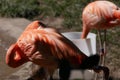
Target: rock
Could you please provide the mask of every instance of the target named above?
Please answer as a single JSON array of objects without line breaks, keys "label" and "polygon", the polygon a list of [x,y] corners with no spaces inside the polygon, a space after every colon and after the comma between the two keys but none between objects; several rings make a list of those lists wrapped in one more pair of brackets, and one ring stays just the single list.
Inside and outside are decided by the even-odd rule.
[{"label": "rock", "polygon": [[[10,75],[9,79],[16,80],[18,80],[19,77],[20,78],[27,78],[29,76],[27,70],[28,70],[27,68],[29,67],[30,63],[28,63],[18,68],[14,69],[7,66],[5,62],[5,55],[8,47],[13,43],[14,43],[19,36],[23,31],[25,28],[31,21],[28,20],[23,18],[13,18],[15,19],[11,18],[0,18],[0,49],[3,49],[1,50],[0,51],[0,66],[1,64],[0,69],[0,79],[4,80],[8,80],[8,78],[5,78],[9,75]],[[23,80],[24,79],[19,79],[19,80]]]},{"label": "rock", "polygon": [[7,76],[6,80],[26,80],[31,77],[33,72],[31,71],[36,68],[36,71],[35,72],[39,69],[41,68],[39,66],[34,64],[30,62],[29,62],[25,64],[24,65],[24,66],[17,71],[8,76]]}]

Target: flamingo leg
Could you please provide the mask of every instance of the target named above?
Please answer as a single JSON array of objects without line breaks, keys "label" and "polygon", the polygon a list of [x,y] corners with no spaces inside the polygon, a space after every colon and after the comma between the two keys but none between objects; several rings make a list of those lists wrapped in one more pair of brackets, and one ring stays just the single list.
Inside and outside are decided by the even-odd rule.
[{"label": "flamingo leg", "polygon": [[[104,30],[103,32],[103,36],[102,33],[99,29],[98,31],[98,35],[100,48],[100,60],[99,65],[104,66],[105,66],[105,62],[106,52],[106,34],[107,30]],[[104,77],[103,80],[106,79],[104,80],[108,80],[109,72],[109,69],[107,67],[108,71],[108,72],[104,72],[106,71],[106,67],[105,70],[103,68],[104,75],[103,73]],[[94,78],[97,80],[98,75]],[[103,39],[102,40],[102,38],[103,38]]]},{"label": "flamingo leg", "polygon": [[[104,79],[103,77],[103,80],[108,80],[109,78],[109,68],[108,68],[104,66],[97,66],[92,69],[97,73],[101,72],[102,70],[104,74],[103,75]],[[96,78],[96,80],[97,80],[97,79]]]},{"label": "flamingo leg", "polygon": [[[100,54],[101,58],[100,61],[101,59],[100,63],[101,65],[105,65],[105,60],[106,48],[106,34],[107,30],[104,30],[104,34],[102,35],[101,34],[100,30],[99,32],[98,30],[98,35],[100,48]],[[105,40],[102,40],[102,36],[103,36],[103,39]]]},{"label": "flamingo leg", "polygon": [[103,45],[104,51],[103,58],[103,62],[102,60],[103,65],[105,65],[105,61],[106,53],[106,36],[107,30],[104,30],[104,41]]},{"label": "flamingo leg", "polygon": [[60,64],[60,68],[59,72],[60,80],[69,80],[71,68],[69,62],[65,60],[61,60]]}]

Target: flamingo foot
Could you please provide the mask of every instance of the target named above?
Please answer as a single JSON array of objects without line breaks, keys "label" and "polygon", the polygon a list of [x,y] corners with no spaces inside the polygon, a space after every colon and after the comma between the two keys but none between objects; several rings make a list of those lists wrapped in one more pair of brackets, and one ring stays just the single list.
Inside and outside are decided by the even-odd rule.
[{"label": "flamingo foot", "polygon": [[93,70],[97,73],[100,73],[102,70],[104,74],[104,79],[107,80],[109,79],[109,68],[104,66],[96,66],[96,68],[95,66]]}]

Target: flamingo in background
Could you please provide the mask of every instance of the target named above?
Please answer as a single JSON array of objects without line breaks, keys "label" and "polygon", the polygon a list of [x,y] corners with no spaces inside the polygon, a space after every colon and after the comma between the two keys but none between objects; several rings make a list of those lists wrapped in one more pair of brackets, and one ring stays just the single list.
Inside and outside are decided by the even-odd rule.
[{"label": "flamingo in background", "polygon": [[120,25],[120,8],[113,3],[109,1],[96,1],[89,3],[84,9],[82,14],[83,28],[81,37],[82,39],[86,38],[91,29],[95,29],[99,30],[108,29],[114,27],[118,25]]},{"label": "flamingo in background", "polygon": [[[113,3],[109,1],[96,1],[89,3],[84,9],[82,15],[83,26],[82,29],[83,27],[82,32],[81,39],[85,39],[90,31],[92,29],[96,29],[98,30],[98,34],[99,38],[98,36],[100,42],[100,46],[101,52],[100,57],[101,55],[100,63],[101,65],[105,65],[105,61],[106,47],[106,30],[116,26],[119,25],[120,25],[120,8],[116,5]],[[99,31],[101,30],[104,30],[104,43],[102,43],[101,35]]]},{"label": "flamingo in background", "polygon": [[71,69],[91,69],[95,71],[96,72],[103,71],[105,75],[105,79],[107,80],[109,75],[109,70],[107,67],[101,66],[98,65],[100,56],[98,55],[94,55],[89,57],[87,56],[83,53],[69,40],[60,33],[55,29],[51,28],[46,28],[46,26],[42,23],[38,21],[35,21],[30,24],[29,24],[25,30],[18,39],[16,43],[12,44],[9,48],[6,54],[6,64],[10,66],[11,67],[15,68],[20,66],[25,63],[30,61],[42,67],[47,70],[51,77],[50,76],[50,80],[54,79],[52,77],[52,76],[54,72],[57,68],[59,68],[59,72],[60,80],[68,80],[69,78]]}]

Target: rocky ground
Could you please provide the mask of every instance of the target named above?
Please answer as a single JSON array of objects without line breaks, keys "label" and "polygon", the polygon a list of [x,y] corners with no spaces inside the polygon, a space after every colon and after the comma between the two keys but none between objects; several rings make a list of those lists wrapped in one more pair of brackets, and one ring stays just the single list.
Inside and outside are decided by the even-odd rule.
[{"label": "rocky ground", "polygon": [[14,72],[15,72],[21,68],[22,67],[14,69],[8,67],[5,63],[5,55],[8,48],[12,43],[16,41],[16,40],[19,36],[25,27],[27,25],[31,22],[27,20],[22,18],[21,19],[15,18],[17,19],[13,19],[1,18],[0,21],[0,66],[1,64],[0,69],[0,80],[4,80],[6,77],[7,76],[13,73]]}]

